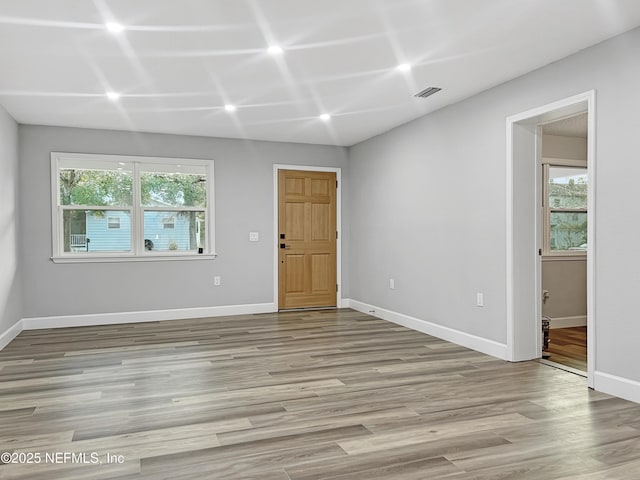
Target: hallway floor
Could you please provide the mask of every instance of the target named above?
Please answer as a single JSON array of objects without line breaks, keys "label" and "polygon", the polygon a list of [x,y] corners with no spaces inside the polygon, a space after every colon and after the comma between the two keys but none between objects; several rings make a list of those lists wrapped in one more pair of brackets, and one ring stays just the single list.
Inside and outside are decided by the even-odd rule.
[{"label": "hallway floor", "polygon": [[547,353],[551,355],[547,360],[585,372],[587,371],[587,339],[586,326],[582,327],[577,327],[550,329],[550,343]]}]

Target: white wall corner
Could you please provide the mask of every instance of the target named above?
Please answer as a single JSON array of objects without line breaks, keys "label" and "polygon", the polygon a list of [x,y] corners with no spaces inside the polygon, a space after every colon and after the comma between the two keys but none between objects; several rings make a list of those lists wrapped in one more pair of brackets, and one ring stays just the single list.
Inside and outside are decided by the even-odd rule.
[{"label": "white wall corner", "polygon": [[342,304],[346,304],[351,308],[366,314],[401,325],[406,327],[453,343],[503,360],[507,360],[507,345],[447,327],[406,315],[392,311],[351,299],[344,299]]},{"label": "white wall corner", "polygon": [[602,372],[598,371],[595,371],[594,378],[594,389],[601,392],[628,400],[633,402],[640,403],[640,382]]},{"label": "white wall corner", "polygon": [[25,318],[21,321],[23,330],[87,326],[121,324],[186,319],[224,316],[256,314],[277,312],[277,306],[273,303],[219,306],[146,311],[75,315]]},{"label": "white wall corner", "polygon": [[23,320],[19,320],[12,326],[0,335],[0,350],[4,349],[10,342],[22,332],[23,328]]}]

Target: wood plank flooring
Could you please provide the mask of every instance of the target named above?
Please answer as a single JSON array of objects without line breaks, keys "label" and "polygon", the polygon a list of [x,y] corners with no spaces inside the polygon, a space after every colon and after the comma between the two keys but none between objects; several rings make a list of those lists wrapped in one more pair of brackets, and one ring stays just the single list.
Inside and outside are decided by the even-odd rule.
[{"label": "wood plank flooring", "polygon": [[548,352],[550,356],[547,360],[571,367],[584,372],[587,372],[587,341],[586,326],[582,327],[575,327],[552,329],[550,331],[550,340]]},{"label": "wood plank flooring", "polygon": [[[535,362],[509,363],[347,309],[273,314],[23,332],[0,353],[0,451],[43,456],[39,464],[2,464],[0,470],[1,479],[222,479],[299,480],[414,479],[481,480],[498,479],[591,480],[640,478],[640,405],[588,390],[583,378]],[[85,463],[77,463],[82,457],[44,457],[55,452],[86,453]],[[94,453],[102,464],[91,464]]]}]

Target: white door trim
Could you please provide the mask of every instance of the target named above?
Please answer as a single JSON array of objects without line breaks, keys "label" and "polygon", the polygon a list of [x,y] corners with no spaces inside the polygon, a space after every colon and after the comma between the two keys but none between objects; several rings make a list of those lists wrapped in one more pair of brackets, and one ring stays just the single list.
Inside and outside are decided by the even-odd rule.
[{"label": "white door trim", "polygon": [[336,293],[336,306],[340,309],[343,305],[342,292],[341,269],[342,232],[341,223],[341,194],[342,188],[341,171],[341,167],[329,167],[301,165],[274,164],[273,174],[274,198],[274,237],[273,241],[274,255],[274,294],[273,301],[278,309],[279,280],[278,249],[279,240],[278,211],[278,178],[279,170],[315,171],[320,172],[335,172],[338,184],[336,194],[336,227],[338,234],[338,238],[336,242],[336,280],[338,285],[338,289]]},{"label": "white door trim", "polygon": [[[515,319],[515,299],[514,246],[514,227],[513,212],[514,192],[513,177],[515,156],[514,155],[514,124],[543,117],[538,123],[544,123],[544,116],[558,110],[586,103],[588,114],[588,133],[587,154],[589,183],[588,188],[588,218],[587,287],[587,314],[588,320],[587,335],[588,341],[587,354],[588,386],[594,389],[594,376],[596,361],[596,317],[595,313],[596,279],[595,206],[597,176],[596,161],[596,91],[592,90],[511,116],[506,119],[506,235],[506,305],[507,327],[507,358],[511,361],[524,360],[521,353],[523,350],[522,346],[517,344],[516,332],[516,322],[527,319]],[[538,255],[533,250],[530,255]]]}]

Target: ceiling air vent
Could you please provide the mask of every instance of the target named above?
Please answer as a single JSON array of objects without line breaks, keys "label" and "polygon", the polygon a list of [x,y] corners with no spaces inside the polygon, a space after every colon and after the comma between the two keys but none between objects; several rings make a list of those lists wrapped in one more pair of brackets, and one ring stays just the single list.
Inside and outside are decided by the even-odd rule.
[{"label": "ceiling air vent", "polygon": [[422,98],[426,98],[440,91],[441,89],[442,88],[434,87],[429,87],[414,95],[414,97]]}]

